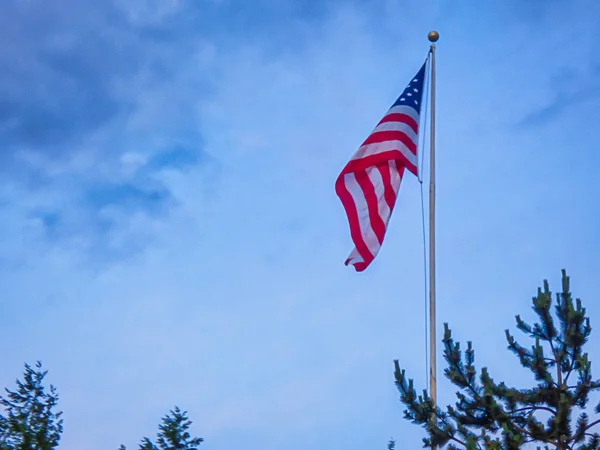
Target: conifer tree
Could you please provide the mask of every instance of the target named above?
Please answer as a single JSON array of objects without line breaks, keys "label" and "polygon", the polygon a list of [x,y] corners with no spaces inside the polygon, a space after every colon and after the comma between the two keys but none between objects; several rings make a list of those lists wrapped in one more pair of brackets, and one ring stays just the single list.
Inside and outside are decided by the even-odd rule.
[{"label": "conifer tree", "polygon": [[157,436],[157,445],[153,444],[149,438],[144,438],[140,444],[139,450],[198,450],[198,446],[204,441],[199,437],[192,438],[188,430],[192,423],[188,418],[186,411],[182,411],[176,406],[170,413],[163,417],[162,422],[159,426],[159,432]]},{"label": "conifer tree", "polygon": [[25,363],[25,370],[23,380],[17,380],[17,388],[14,392],[6,389],[7,394],[6,398],[0,396],[0,405],[4,407],[5,415],[0,413],[0,450],[52,450],[58,446],[63,429],[61,416],[63,412],[55,412],[58,400],[58,395],[54,386],[50,385],[47,392],[43,383],[48,371],[42,371],[42,363],[38,361],[34,369]]},{"label": "conifer tree", "polygon": [[443,341],[446,363],[445,376],[458,388],[456,404],[445,409],[435,407],[427,391],[418,396],[413,383],[395,360],[395,378],[400,397],[406,408],[405,418],[425,428],[430,436],[424,439],[425,447],[445,447],[451,450],[461,448],[469,449],[512,450],[533,446],[562,450],[600,450],[600,437],[596,425],[600,424],[600,410],[600,403],[590,411],[588,404],[590,393],[600,389],[600,381],[592,379],[591,364],[584,349],[591,332],[590,322],[579,299],[574,300],[570,292],[569,277],[562,270],[562,291],[556,295],[556,306],[552,312],[552,297],[547,280],[533,299],[533,309],[539,320],[531,326],[516,315],[516,325],[519,330],[533,340],[531,348],[520,345],[507,329],[506,336],[509,350],[516,355],[522,366],[532,372],[536,382],[531,388],[517,388],[494,380],[486,368],[477,373],[473,348],[469,341],[463,356],[459,343],[454,341],[446,323]]},{"label": "conifer tree", "polygon": [[158,448],[151,442],[149,438],[145,437],[142,441],[139,448],[141,449],[139,450],[158,450]]}]

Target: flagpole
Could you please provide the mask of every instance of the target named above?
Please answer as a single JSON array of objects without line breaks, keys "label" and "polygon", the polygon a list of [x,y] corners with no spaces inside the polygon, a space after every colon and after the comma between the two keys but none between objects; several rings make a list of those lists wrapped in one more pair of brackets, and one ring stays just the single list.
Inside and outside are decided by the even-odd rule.
[{"label": "flagpole", "polygon": [[[429,211],[429,306],[430,356],[429,393],[434,405],[437,405],[436,359],[436,346],[437,342],[436,335],[436,301],[435,278],[435,80],[435,43],[439,38],[439,33],[436,31],[432,31],[428,34],[428,38],[431,43],[430,47],[431,63],[431,79],[430,132],[430,164]],[[436,420],[434,415],[431,420]],[[435,446],[431,448],[435,450]]]}]

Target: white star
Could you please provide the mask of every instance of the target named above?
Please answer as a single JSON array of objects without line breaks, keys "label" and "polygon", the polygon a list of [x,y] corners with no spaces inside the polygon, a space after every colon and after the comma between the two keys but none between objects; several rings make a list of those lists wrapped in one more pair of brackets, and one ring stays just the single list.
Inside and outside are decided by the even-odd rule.
[{"label": "white star", "polygon": [[413,82],[417,82],[419,80],[417,79],[413,79]]},{"label": "white star", "polygon": [[414,88],[413,90],[414,92],[418,92],[418,89]]},{"label": "white star", "polygon": [[400,101],[405,101],[405,98],[401,98]]},{"label": "white star", "polygon": [[418,102],[419,101],[415,100],[415,104],[418,104]]},{"label": "white star", "polygon": [[412,96],[412,93],[407,93],[407,96]]}]

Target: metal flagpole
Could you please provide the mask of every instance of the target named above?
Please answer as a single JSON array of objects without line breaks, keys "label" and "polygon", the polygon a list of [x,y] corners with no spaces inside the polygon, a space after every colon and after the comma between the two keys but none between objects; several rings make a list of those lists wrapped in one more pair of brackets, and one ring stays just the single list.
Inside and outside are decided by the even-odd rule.
[{"label": "metal flagpole", "polygon": [[[428,38],[431,43],[430,47],[431,61],[431,91],[430,122],[430,164],[429,211],[429,310],[430,354],[429,393],[435,406],[437,402],[436,361],[436,302],[435,279],[435,74],[435,43],[439,38],[439,33],[436,31],[432,31],[428,34]],[[434,416],[431,420],[435,420]]]}]

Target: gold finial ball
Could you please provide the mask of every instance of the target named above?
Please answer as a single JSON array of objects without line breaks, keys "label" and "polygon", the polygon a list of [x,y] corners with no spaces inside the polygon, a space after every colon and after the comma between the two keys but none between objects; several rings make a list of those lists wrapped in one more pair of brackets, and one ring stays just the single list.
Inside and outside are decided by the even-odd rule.
[{"label": "gold finial ball", "polygon": [[431,31],[428,33],[428,37],[429,41],[433,43],[438,41],[439,37],[439,33],[436,31]]}]

